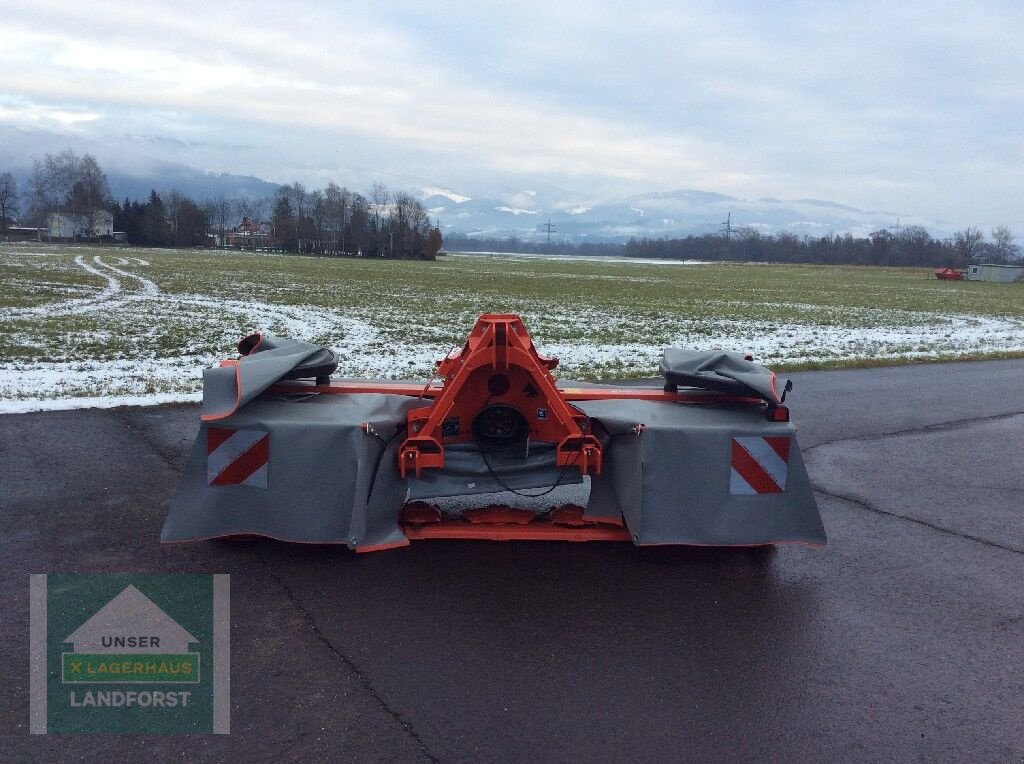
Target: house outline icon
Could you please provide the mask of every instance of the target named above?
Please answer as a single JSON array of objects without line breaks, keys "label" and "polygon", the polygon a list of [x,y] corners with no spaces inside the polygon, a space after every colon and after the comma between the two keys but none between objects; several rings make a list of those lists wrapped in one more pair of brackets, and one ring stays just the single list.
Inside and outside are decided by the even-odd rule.
[{"label": "house outline icon", "polygon": [[[163,611],[150,599],[133,585],[129,585],[62,641],[73,644],[73,653],[102,654],[185,654],[189,652],[189,644],[199,641]],[[137,642],[132,646],[126,646],[127,642],[117,639],[135,637]]]}]

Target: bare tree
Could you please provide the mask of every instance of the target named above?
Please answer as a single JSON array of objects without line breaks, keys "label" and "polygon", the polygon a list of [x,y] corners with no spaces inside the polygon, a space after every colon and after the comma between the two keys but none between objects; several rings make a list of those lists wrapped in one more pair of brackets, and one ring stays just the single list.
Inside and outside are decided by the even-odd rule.
[{"label": "bare tree", "polygon": [[218,232],[219,238],[219,246],[224,246],[226,243],[226,232],[232,220],[233,211],[236,205],[230,199],[223,195],[221,195],[208,202],[207,209],[211,221]]},{"label": "bare tree", "polygon": [[69,149],[55,154],[46,154],[42,160],[35,160],[28,193],[30,219],[37,224],[43,224],[50,214],[57,211],[68,213],[72,218],[76,228],[75,233],[89,233],[95,229],[96,214],[113,204],[106,176],[93,156],[88,154],[81,157]]},{"label": "bare tree", "polygon": [[50,213],[56,210],[60,204],[47,161],[35,159],[29,181],[29,187],[26,193],[26,200],[28,204],[28,219],[33,225],[40,226],[45,224]]},{"label": "bare tree", "polygon": [[254,251],[258,248],[263,223],[262,219],[265,213],[267,203],[265,199],[255,199],[244,197],[235,201],[236,217],[241,219],[243,223],[248,221],[248,229],[247,238],[243,243],[243,249],[245,243],[249,244],[249,248]]},{"label": "bare tree", "polygon": [[333,251],[345,255],[348,251],[349,235],[353,213],[354,195],[347,189],[331,181],[324,191],[325,206],[332,243]]},{"label": "bare tree", "polygon": [[355,255],[364,256],[368,247],[367,234],[367,225],[371,216],[367,199],[361,193],[356,193],[352,196],[350,204],[349,227],[351,234],[351,241],[350,245]]},{"label": "bare tree", "polygon": [[248,223],[248,230],[245,234],[248,238],[243,238],[242,249],[244,249],[246,243],[251,244],[251,249],[255,250],[256,246],[255,241],[258,228],[258,220],[254,220],[253,202],[250,198],[242,197],[234,201],[235,217],[240,220],[240,229]]},{"label": "bare tree", "polygon": [[389,216],[389,227],[391,232],[392,252],[394,257],[394,231],[398,230],[399,236],[398,247],[400,256],[408,256],[416,246],[418,238],[425,236],[430,224],[426,212],[418,200],[406,192],[396,192],[393,198],[393,202]]},{"label": "bare tree", "polygon": [[297,181],[287,187],[293,207],[296,218],[306,217],[308,214],[308,195],[306,187]]},{"label": "bare tree", "polygon": [[243,197],[234,201],[234,208],[236,217],[244,221],[246,219],[250,218],[252,214],[252,200],[247,197]]},{"label": "bare tree", "polygon": [[44,169],[47,175],[50,187],[53,191],[57,205],[67,212],[76,215],[82,211],[79,207],[85,203],[84,195],[75,195],[73,192],[80,175],[81,160],[73,150],[67,149],[55,155],[47,154],[44,158]]},{"label": "bare tree", "polygon": [[87,204],[86,194],[82,188],[75,194],[75,188],[80,176],[81,159],[70,148],[55,155],[46,154],[43,161],[43,170],[55,205],[54,209],[48,211],[60,210],[71,214],[76,227],[75,234],[80,233],[78,216],[85,211]]},{"label": "bare tree", "polygon": [[168,216],[171,222],[173,243],[178,246],[182,245],[181,228],[181,219],[182,209],[186,199],[178,190],[173,189],[167,194],[166,203],[166,208]]},{"label": "bare tree", "polygon": [[[269,206],[267,199],[250,199],[250,218],[256,225],[257,232],[263,231],[263,219]],[[254,235],[251,248],[255,251],[258,243],[257,239]]]},{"label": "bare tree", "polygon": [[110,190],[106,176],[94,157],[85,153],[73,170],[74,181],[72,187],[71,196],[79,198],[75,203],[79,208],[79,213],[83,215],[90,232],[96,231],[97,214],[111,205],[112,201]]},{"label": "bare tree", "polygon": [[991,232],[993,243],[993,249],[995,257],[999,262],[1006,263],[1017,259],[1020,255],[1020,247],[1016,244],[1014,235],[1007,226],[1003,225],[995,228]]},{"label": "bare tree", "polygon": [[5,235],[7,234],[9,222],[13,221],[14,217],[17,213],[18,209],[17,201],[18,197],[17,185],[14,176],[9,172],[0,173],[0,234]]},{"label": "bare tree", "polygon": [[370,201],[373,205],[372,214],[375,230],[380,231],[382,219],[390,199],[390,195],[386,187],[382,183],[378,182],[373,185],[370,195]]},{"label": "bare tree", "polygon": [[304,251],[303,233],[303,220],[308,217],[308,194],[304,185],[297,181],[289,186],[285,186],[284,190],[292,209],[297,250],[300,253]]},{"label": "bare tree", "polygon": [[[382,250],[384,245],[383,228],[383,219],[390,200],[390,195],[386,187],[382,183],[378,182],[373,185],[370,193],[371,211],[375,241],[374,247],[377,251],[377,256],[380,256],[380,250]],[[391,248],[393,251],[393,244]]]},{"label": "bare tree", "polygon": [[325,248],[324,242],[327,223],[327,215],[323,191],[315,190],[309,194],[309,214],[312,224],[315,242],[313,245],[313,251],[324,252]]},{"label": "bare tree", "polygon": [[960,266],[968,266],[979,255],[983,247],[984,241],[984,234],[977,228],[969,227],[966,229],[955,232],[953,239],[953,245]]},{"label": "bare tree", "polygon": [[345,216],[347,205],[346,192],[339,188],[336,183],[330,181],[324,191],[324,205],[325,223],[328,234],[330,252],[335,253],[345,248],[338,243],[343,241],[344,235]]}]

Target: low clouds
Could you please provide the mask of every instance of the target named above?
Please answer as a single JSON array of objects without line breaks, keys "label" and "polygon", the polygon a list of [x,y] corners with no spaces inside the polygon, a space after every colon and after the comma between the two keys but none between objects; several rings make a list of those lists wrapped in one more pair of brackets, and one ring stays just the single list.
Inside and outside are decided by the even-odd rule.
[{"label": "low clouds", "polygon": [[932,4],[792,3],[766,12],[761,3],[667,4],[630,12],[624,5],[583,3],[482,5],[469,12],[460,4],[390,3],[343,9],[329,3],[221,5],[185,2],[64,4],[0,2],[6,32],[0,39],[0,122],[104,135],[151,135],[208,145],[245,144],[253,151],[201,154],[210,169],[244,171],[283,181],[362,172],[468,190],[495,185],[528,187],[536,180],[574,189],[587,198],[631,190],[701,188],[745,196],[820,197],[973,223],[1024,225],[1021,205],[1024,96],[1015,78],[1021,69],[1022,12],[1016,4],[982,3],[937,15]]}]

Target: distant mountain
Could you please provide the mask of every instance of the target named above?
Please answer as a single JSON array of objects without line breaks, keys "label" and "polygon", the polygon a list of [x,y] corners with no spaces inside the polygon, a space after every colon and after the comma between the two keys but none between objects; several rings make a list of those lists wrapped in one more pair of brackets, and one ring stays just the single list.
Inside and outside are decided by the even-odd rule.
[{"label": "distant mountain", "polygon": [[131,199],[145,199],[153,188],[162,194],[174,189],[199,201],[205,201],[222,195],[231,198],[250,198],[261,199],[273,196],[279,185],[251,176],[204,172],[185,165],[165,163],[155,166],[144,175],[134,175],[113,171],[107,173],[112,194],[116,200]]},{"label": "distant mountain", "polygon": [[0,168],[12,171],[24,189],[32,167],[32,160],[41,157],[46,153],[56,153],[70,147],[78,153],[92,153],[105,170],[113,197],[119,201],[125,198],[145,199],[153,188],[162,193],[175,189],[200,201],[219,196],[262,198],[272,196],[279,185],[252,176],[207,172],[185,163],[161,158],[170,148],[180,148],[182,141],[148,136],[113,136],[101,139],[89,139],[41,130],[29,130],[0,124]]},{"label": "distant mountain", "polygon": [[[526,241],[542,241],[548,236],[545,227],[550,219],[558,240],[620,242],[632,237],[673,237],[719,231],[727,218],[734,229],[751,229],[766,233],[789,231],[799,235],[821,236],[830,233],[864,236],[875,230],[897,224],[925,226],[934,236],[947,236],[955,227],[947,222],[857,208],[829,200],[802,198],[787,200],[768,197],[747,199],[699,189],[683,189],[614,196],[597,196],[565,189],[536,178],[519,186],[503,185],[503,180],[468,190],[441,185],[434,179],[416,189],[414,180],[392,176],[388,183],[396,189],[413,189],[444,233],[461,233],[474,237],[518,237]],[[208,172],[198,168],[210,157],[245,156],[256,150],[251,146],[190,143],[174,138],[155,136],[111,135],[89,138],[77,135],[0,125],[0,170],[11,169],[22,182],[28,179],[32,158],[69,148],[94,154],[106,172],[115,199],[144,199],[153,188],[160,192],[176,189],[200,201],[219,196],[265,198],[272,196],[279,185],[251,176]],[[341,175],[337,182],[360,189],[355,178]],[[361,178],[373,177],[372,170],[361,170]]]},{"label": "distant mountain", "polygon": [[733,197],[718,193],[695,190],[679,190],[664,192],[654,192],[627,197],[624,201],[629,202],[660,201],[676,201],[694,204],[704,204],[718,202],[731,202],[740,200]]},{"label": "distant mountain", "polygon": [[542,241],[547,235],[544,226],[550,218],[560,240],[585,241],[622,241],[630,237],[671,237],[719,231],[728,219],[733,230],[752,229],[764,233],[787,231],[800,235],[820,236],[830,233],[864,236],[877,229],[897,225],[922,225],[936,235],[948,235],[953,228],[947,223],[861,209],[826,200],[806,199],[782,200],[773,198],[747,199],[701,190],[686,189],[629,195],[621,198],[589,199],[566,192],[519,192],[483,199],[452,191],[424,196],[424,203],[445,232],[457,232],[480,238],[501,238],[515,236],[528,241]]}]

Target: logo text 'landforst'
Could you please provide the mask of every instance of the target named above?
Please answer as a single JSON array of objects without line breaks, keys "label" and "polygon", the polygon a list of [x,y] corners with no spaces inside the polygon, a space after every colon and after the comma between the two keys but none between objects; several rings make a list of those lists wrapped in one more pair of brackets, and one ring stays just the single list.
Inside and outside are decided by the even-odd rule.
[{"label": "logo text 'landforst'", "polygon": [[229,581],[227,575],[72,575],[59,574],[30,576],[31,632],[30,730],[34,733],[141,733],[145,734],[208,733],[226,734],[229,730]]}]

